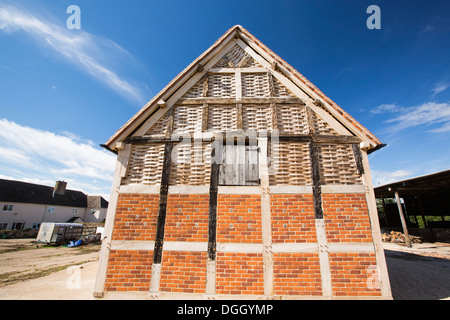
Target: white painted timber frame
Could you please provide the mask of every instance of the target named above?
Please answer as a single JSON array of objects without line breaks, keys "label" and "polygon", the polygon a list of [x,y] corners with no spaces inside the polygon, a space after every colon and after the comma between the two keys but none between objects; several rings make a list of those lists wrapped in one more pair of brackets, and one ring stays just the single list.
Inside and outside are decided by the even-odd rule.
[{"label": "white painted timber frame", "polygon": [[268,152],[268,139],[266,138],[258,138],[259,158],[259,172],[261,196],[261,212],[262,234],[263,256],[264,292],[265,296],[273,296],[274,290],[273,258],[272,241],[272,234],[271,211],[269,188],[269,177],[268,160],[267,156]]},{"label": "white painted timber frame", "polygon": [[[322,194],[365,194],[366,190],[365,186],[361,184],[357,184],[353,185],[322,185]],[[268,186],[269,194],[312,194],[312,186],[308,185],[277,185],[277,186]],[[160,184],[154,185],[130,184],[132,185],[123,185],[119,187],[119,193],[128,194],[159,194],[160,190]],[[218,194],[238,194],[255,195],[262,194],[263,192],[260,186],[218,186]],[[169,187],[168,194],[209,194],[209,185],[192,186],[188,185],[174,185]]]},{"label": "white painted timber frame", "polygon": [[112,236],[115,217],[120,186],[123,177],[125,177],[128,163],[131,153],[131,144],[124,145],[120,145],[119,153],[117,158],[111,193],[107,213],[105,225],[104,236],[102,243],[100,254],[98,271],[94,291],[94,297],[103,297],[104,292],[109,254],[112,241]]},{"label": "white painted timber frame", "polygon": [[362,159],[364,169],[363,180],[366,190],[366,198],[371,226],[373,242],[377,264],[379,274],[378,274],[381,292],[383,297],[388,299],[392,299],[392,295],[390,283],[382,241],[378,214],[372,182],[367,153],[367,149],[361,149]]},{"label": "white painted timber frame", "polygon": [[[272,253],[319,253],[320,247],[319,243],[272,243],[271,246]],[[225,243],[217,242],[217,252],[254,253],[260,253],[264,254],[265,247],[263,243]],[[366,243],[335,243],[326,245],[326,252],[331,253],[342,253],[346,252],[357,253],[374,252],[374,246],[371,241]],[[110,246],[110,250],[126,250],[149,251],[154,250],[155,241],[118,240],[112,240]],[[165,241],[163,247],[163,251],[201,252],[207,252],[207,242],[187,242]]]}]

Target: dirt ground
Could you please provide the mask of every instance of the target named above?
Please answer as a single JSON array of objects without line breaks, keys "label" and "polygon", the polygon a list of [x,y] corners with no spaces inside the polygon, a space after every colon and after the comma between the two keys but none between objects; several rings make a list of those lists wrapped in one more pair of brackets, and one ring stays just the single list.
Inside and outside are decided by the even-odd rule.
[{"label": "dirt ground", "polygon": [[74,248],[47,246],[39,245],[39,247],[30,239],[2,239],[0,242],[0,289],[13,284],[47,276],[48,275],[66,269],[71,266],[79,265],[98,260],[100,245],[91,244]]},{"label": "dirt ground", "polygon": [[404,245],[391,243],[383,243],[391,286],[392,293],[394,300],[450,300],[450,243],[431,243],[413,244],[413,248],[408,248]]},{"label": "dirt ground", "polygon": [[[37,249],[30,239],[15,239],[13,240],[0,240],[0,300],[37,300],[87,300],[91,299],[98,267],[100,245],[88,245],[75,248],[53,247],[42,247]],[[384,243],[384,247],[393,297],[396,300],[438,300],[443,299],[450,300],[450,244],[444,243],[432,243],[414,244],[411,249],[400,244]]]}]

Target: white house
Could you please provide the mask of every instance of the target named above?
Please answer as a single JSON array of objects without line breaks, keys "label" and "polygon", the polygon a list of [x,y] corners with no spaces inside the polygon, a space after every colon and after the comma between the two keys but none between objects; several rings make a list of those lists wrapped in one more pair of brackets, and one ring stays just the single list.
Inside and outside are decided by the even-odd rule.
[{"label": "white house", "polygon": [[54,187],[10,180],[0,179],[0,229],[26,229],[30,228],[39,229],[41,222],[71,222],[75,221],[90,222],[104,222],[106,215],[108,203],[105,199],[100,196],[90,196],[80,191],[70,190],[66,190],[67,182],[57,181]]}]

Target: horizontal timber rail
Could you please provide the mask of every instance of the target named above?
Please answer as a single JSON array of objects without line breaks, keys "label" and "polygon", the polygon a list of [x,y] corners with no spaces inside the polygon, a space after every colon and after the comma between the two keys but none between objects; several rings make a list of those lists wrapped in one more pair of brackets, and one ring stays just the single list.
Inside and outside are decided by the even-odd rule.
[{"label": "horizontal timber rail", "polygon": [[[176,143],[187,140],[196,141],[202,141],[206,142],[220,140],[229,141],[230,139],[247,141],[251,139],[255,139],[258,136],[256,132],[250,132],[246,134],[242,132],[227,132],[223,135],[214,133],[194,134],[187,133],[183,134],[173,134],[172,137],[162,136],[145,136],[129,137],[123,141],[126,143],[135,144],[166,143],[171,142]],[[273,133],[271,134],[267,134],[267,139],[277,139],[281,141],[304,142],[310,142],[314,141],[319,144],[357,144],[363,141],[361,139],[355,136],[316,135],[312,135],[298,134],[294,135],[288,134],[277,134]]]},{"label": "horizontal timber rail", "polygon": [[241,98],[240,100],[236,100],[236,98],[217,98],[203,97],[201,98],[190,98],[179,100],[175,105],[197,105],[205,103],[210,104],[217,104],[221,105],[226,104],[238,104],[236,103],[245,104],[267,104],[271,103],[286,104],[293,104],[306,105],[301,99],[297,98],[279,98],[273,97],[251,98]]}]

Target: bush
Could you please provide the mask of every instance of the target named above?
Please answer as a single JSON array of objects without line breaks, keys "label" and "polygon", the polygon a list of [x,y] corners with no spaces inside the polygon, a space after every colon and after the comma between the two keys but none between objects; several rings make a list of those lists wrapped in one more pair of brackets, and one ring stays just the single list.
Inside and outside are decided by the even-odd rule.
[{"label": "bush", "polygon": [[0,230],[0,239],[10,239],[29,238],[36,238],[37,235],[39,230],[31,229],[25,229],[23,230]]}]

